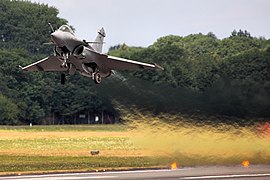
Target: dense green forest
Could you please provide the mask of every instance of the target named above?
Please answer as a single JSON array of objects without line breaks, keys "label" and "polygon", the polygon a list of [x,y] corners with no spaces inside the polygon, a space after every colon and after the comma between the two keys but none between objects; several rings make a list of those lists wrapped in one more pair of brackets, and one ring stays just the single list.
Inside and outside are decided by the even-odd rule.
[{"label": "dense green forest", "polygon": [[232,117],[266,119],[270,117],[270,39],[253,37],[248,31],[234,30],[226,39],[218,39],[211,31],[207,34],[192,34],[184,37],[171,35],[160,38],[150,46],[146,48],[138,47],[130,47],[124,44],[117,45],[109,49],[109,54],[121,57],[148,62],[154,62],[164,67],[164,71],[115,72],[112,76],[104,80],[101,85],[97,85],[87,78],[79,75],[69,76],[66,85],[60,85],[60,73],[25,73],[16,68],[16,65],[26,65],[52,54],[53,47],[42,45],[50,40],[50,29],[48,21],[56,27],[69,22],[65,19],[59,18],[57,9],[43,4],[37,4],[25,1],[18,1],[0,0],[0,7],[0,124],[27,124],[32,123],[36,124],[69,123],[95,123],[95,116],[105,119],[105,123],[116,122],[121,115],[121,109],[131,110],[135,109],[139,111],[156,114],[168,113],[202,116],[217,117],[221,116]]}]

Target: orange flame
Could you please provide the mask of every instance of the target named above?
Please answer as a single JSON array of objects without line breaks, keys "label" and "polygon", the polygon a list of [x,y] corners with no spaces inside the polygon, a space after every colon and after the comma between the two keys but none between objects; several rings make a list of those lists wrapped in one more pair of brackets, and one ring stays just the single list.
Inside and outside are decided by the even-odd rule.
[{"label": "orange flame", "polygon": [[249,167],[250,163],[248,160],[245,160],[241,163],[243,167]]},{"label": "orange flame", "polygon": [[171,169],[177,169],[177,165],[175,161],[174,163],[171,164]]}]

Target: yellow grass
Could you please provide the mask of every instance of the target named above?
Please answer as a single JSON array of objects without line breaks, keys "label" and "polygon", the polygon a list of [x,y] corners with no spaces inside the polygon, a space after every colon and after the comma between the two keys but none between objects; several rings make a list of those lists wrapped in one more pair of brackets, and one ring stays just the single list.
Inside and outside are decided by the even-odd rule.
[{"label": "yellow grass", "polygon": [[[247,127],[241,127],[221,124],[217,126],[188,123],[180,120],[175,123],[165,123],[164,116],[155,117],[139,115],[125,117],[128,122],[125,128],[120,131],[116,130],[118,125],[113,126],[113,130],[107,127],[102,130],[97,131],[90,126],[84,126],[82,132],[79,126],[72,128],[62,128],[61,131],[49,130],[44,126],[41,131],[36,131],[40,128],[35,129],[5,128],[0,128],[0,164],[1,172],[7,172],[24,171],[25,167],[29,167],[26,171],[40,171],[92,170],[96,168],[104,168],[109,169],[121,167],[129,168],[144,167],[169,167],[172,162],[185,166],[217,164],[221,165],[240,164],[246,159],[252,164],[270,164],[270,135],[269,130],[260,128],[260,125],[256,125]],[[90,150],[100,150],[100,154],[96,156],[91,156]],[[27,166],[22,165],[26,162]]]},{"label": "yellow grass", "polygon": [[[237,163],[247,159],[252,159],[254,163],[270,163],[270,128],[262,130],[260,124],[247,127],[242,127],[223,124],[215,125],[203,124],[201,123],[197,124],[180,121],[174,121],[174,123],[167,123],[163,116],[157,117],[145,116],[144,115],[136,116],[127,115],[126,119],[130,119],[130,125],[134,128],[130,139],[137,148],[148,150],[153,152],[153,156],[166,156],[171,159],[179,159],[179,156],[195,159],[203,159],[203,163],[223,164],[226,159],[233,163]],[[167,116],[168,120],[173,120],[171,118],[176,118],[178,117]]]}]

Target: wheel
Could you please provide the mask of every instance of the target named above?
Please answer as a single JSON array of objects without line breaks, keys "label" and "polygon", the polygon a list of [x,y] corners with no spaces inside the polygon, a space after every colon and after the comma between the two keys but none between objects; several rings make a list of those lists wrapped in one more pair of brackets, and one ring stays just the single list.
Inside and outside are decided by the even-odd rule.
[{"label": "wheel", "polygon": [[66,76],[63,72],[61,75],[61,84],[64,85],[66,81]]},{"label": "wheel", "polygon": [[95,73],[94,78],[94,80],[96,84],[100,84],[101,82],[101,75],[99,73]]}]

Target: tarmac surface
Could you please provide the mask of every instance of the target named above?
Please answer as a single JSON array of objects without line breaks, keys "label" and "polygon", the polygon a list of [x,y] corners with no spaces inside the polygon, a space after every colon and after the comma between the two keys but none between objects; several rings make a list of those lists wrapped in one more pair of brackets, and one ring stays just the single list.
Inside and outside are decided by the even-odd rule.
[{"label": "tarmac surface", "polygon": [[248,167],[244,167],[240,166],[224,166],[192,167],[186,167],[173,170],[170,169],[152,170],[122,171],[99,172],[85,173],[72,173],[54,174],[32,175],[10,176],[0,177],[0,179],[5,180],[68,180],[81,180],[120,179],[134,180],[135,179],[167,179],[171,180],[175,179],[180,180],[193,180],[216,179],[221,179],[246,180],[244,179],[253,180],[270,180],[270,165],[252,165]]}]

